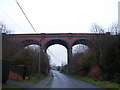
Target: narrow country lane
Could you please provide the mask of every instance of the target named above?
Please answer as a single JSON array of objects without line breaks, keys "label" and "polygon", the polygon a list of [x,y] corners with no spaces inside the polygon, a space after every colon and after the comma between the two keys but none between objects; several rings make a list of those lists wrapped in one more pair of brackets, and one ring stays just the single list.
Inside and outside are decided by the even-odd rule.
[{"label": "narrow country lane", "polygon": [[91,89],[95,88],[99,88],[101,90],[106,90],[102,88],[92,84],[90,84],[86,82],[79,80],[76,79],[61,73],[55,70],[53,70],[51,71],[53,75],[51,76],[53,77],[48,77],[50,78],[43,81],[44,82],[39,83],[32,88],[93,88]]}]

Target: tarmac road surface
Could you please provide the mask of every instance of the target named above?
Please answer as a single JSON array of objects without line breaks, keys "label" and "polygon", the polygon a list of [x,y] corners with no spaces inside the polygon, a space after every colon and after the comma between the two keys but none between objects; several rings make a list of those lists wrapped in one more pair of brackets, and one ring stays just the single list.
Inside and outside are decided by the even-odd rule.
[{"label": "tarmac road surface", "polygon": [[42,82],[39,83],[34,86],[33,88],[89,88],[90,89],[91,87],[91,90],[94,88],[99,88],[99,90],[106,90],[98,86],[85,82],[81,80],[76,79],[74,78],[61,73],[55,70],[51,70],[52,76],[51,76]]}]

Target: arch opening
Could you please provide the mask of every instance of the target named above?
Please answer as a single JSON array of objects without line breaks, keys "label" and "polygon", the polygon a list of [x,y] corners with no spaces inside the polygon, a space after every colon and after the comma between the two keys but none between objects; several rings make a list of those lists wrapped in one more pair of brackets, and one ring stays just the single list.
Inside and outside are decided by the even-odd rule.
[{"label": "arch opening", "polygon": [[[24,60],[27,64],[28,62],[27,66],[31,73],[39,73],[40,71],[39,66],[40,68],[40,46],[36,44],[32,44],[25,46],[24,50],[25,52],[25,58]],[[26,60],[26,58],[27,58],[27,59]]]},{"label": "arch opening", "polygon": [[72,50],[73,54],[78,53],[84,53],[93,48],[93,44],[91,40],[83,39],[79,39],[75,41],[74,42],[72,45]]},{"label": "arch opening", "polygon": [[73,55],[77,53],[83,53],[87,52],[88,49],[89,51],[89,47],[83,44],[77,44],[73,46],[72,49]]},{"label": "arch opening", "polygon": [[26,39],[22,41],[22,45],[24,50],[20,53],[23,54],[24,54],[24,58],[23,62],[25,62],[25,64],[30,71],[30,73],[39,73],[40,71],[39,66],[40,68],[40,45],[38,41],[34,39]]},{"label": "arch opening", "polygon": [[67,50],[65,46],[58,44],[54,44],[52,45],[47,48],[47,52],[50,57],[50,63],[51,67],[59,66],[63,66],[66,65],[68,60],[66,59],[68,59],[67,54]]}]

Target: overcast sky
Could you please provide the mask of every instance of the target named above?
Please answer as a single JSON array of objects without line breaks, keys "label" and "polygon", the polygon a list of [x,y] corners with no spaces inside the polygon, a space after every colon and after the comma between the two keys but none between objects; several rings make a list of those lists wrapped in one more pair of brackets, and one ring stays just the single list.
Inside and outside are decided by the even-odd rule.
[{"label": "overcast sky", "polygon": [[[96,23],[103,27],[107,29],[112,23],[116,23],[118,18],[118,1],[120,0],[17,0],[23,9],[26,14],[33,25],[36,31],[37,32],[34,32],[34,31],[29,24],[18,6],[15,0],[0,0],[0,22],[3,22],[6,26],[8,30],[12,30],[14,34],[15,33],[89,33],[90,32],[90,28],[93,23]],[[64,56],[67,52],[64,46],[52,46],[48,48],[50,49],[50,51],[55,54],[56,58],[57,57],[64,62],[67,58],[67,56]],[[59,53],[63,53],[62,55],[61,57]],[[59,51],[56,54],[55,50]],[[53,57],[52,60],[54,60]]]}]

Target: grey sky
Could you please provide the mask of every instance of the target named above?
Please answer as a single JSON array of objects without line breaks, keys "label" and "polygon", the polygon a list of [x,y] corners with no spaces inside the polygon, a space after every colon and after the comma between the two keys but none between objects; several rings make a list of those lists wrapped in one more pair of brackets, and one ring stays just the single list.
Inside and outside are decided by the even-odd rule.
[{"label": "grey sky", "polygon": [[[118,1],[120,0],[17,0],[25,12],[28,17],[35,28],[37,32],[34,32],[29,24],[18,6],[15,1],[16,0],[0,0],[0,22],[2,22],[5,24],[6,24],[7,29],[12,30],[14,34],[15,33],[86,33],[90,32],[90,28],[93,23],[96,23],[104,27],[104,28],[108,28],[112,23],[116,23],[118,18]],[[48,48],[54,53],[56,53],[55,51],[57,50],[58,46],[54,46],[54,48],[50,49],[52,47]],[[62,51],[58,50],[58,54],[64,52],[66,50],[61,48]],[[64,62],[66,59],[67,58],[62,58],[62,55],[61,58]]]}]

